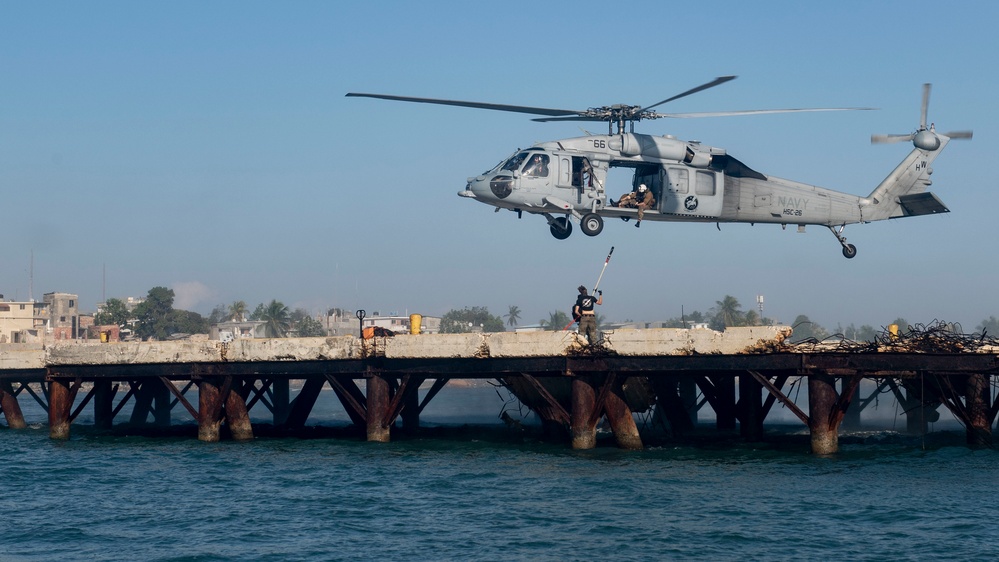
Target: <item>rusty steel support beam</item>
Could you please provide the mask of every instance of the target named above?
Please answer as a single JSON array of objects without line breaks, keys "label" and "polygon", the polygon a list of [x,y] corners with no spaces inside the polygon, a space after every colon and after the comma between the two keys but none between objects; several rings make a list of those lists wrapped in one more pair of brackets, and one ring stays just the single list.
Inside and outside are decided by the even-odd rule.
[{"label": "rusty steel support beam", "polygon": [[205,442],[220,442],[222,395],[219,388],[220,377],[202,377],[198,384],[199,393],[198,440]]},{"label": "rusty steel support beam", "polygon": [[274,408],[273,403],[268,401],[266,396],[271,389],[272,381],[270,380],[259,379],[261,384],[259,388],[255,385],[258,379],[252,378],[243,384],[243,392],[241,393],[244,400],[249,399],[246,404],[247,410],[251,410],[257,402],[262,402],[269,411],[274,415]]},{"label": "rusty steel support beam", "polygon": [[769,379],[756,371],[749,371],[749,374],[769,391],[770,395],[767,399],[768,403],[764,405],[768,413],[770,410],[771,398],[778,400],[800,420],[802,424],[808,425],[808,414],[802,411],[794,401],[787,397],[781,389],[789,377],[783,376],[777,377],[777,384],[771,383]]},{"label": "rusty steel support beam", "polygon": [[385,423],[389,412],[390,394],[389,380],[376,373],[372,373],[367,379],[366,388],[367,416],[366,436],[368,442],[390,442],[390,427]]},{"label": "rusty steel support beam", "polygon": [[571,411],[570,418],[571,444],[573,449],[593,449],[596,445],[596,412],[597,408],[596,393],[593,387],[585,377],[575,376],[571,382]]},{"label": "rusty steel support beam", "polygon": [[[229,429],[233,439],[239,441],[248,441],[253,439],[253,432],[245,400],[241,388],[239,392],[234,389],[227,393],[225,400],[225,416],[226,424]],[[239,381],[233,384],[241,384]]]},{"label": "rusty steel support beam", "polygon": [[83,399],[80,403],[70,415],[70,423],[74,422],[79,415],[94,396],[95,391],[95,387],[91,387],[91,390],[85,395]]},{"label": "rusty steel support beam", "polygon": [[602,401],[603,407],[609,421],[617,444],[619,448],[630,450],[642,450],[644,446],[632,413],[625,400],[622,384],[612,373],[604,386],[611,386]]},{"label": "rusty steel support beam", "polygon": [[390,381],[390,396],[391,398],[386,410],[385,419],[383,423],[386,427],[391,427],[394,423],[401,413],[405,405],[404,398],[407,393],[411,391],[410,380],[411,382],[411,375],[407,374],[402,376],[397,388],[393,383],[395,381]]},{"label": "rusty steel support beam", "polygon": [[[777,375],[772,383],[768,377],[754,375],[753,376],[769,391],[763,405],[763,415],[764,419],[768,416],[774,404],[782,397],[791,402],[783,393],[783,386],[790,377],[787,375]],[[751,375],[755,372],[750,371]]]},{"label": "rusty steel support beam", "polygon": [[571,426],[572,422],[570,413],[566,411],[560,402],[533,376],[525,373],[520,376],[533,388],[538,392],[548,406],[547,408],[536,408],[536,412],[545,420],[560,424],[564,426]]},{"label": "rusty steel support beam", "polygon": [[153,399],[152,409],[153,419],[153,424],[158,427],[169,427],[171,423],[171,397],[170,392],[166,386],[161,383],[159,385],[154,379],[150,388]]},{"label": "rusty steel support beam", "polygon": [[835,378],[829,375],[813,373],[808,376],[809,420],[808,424],[811,436],[811,449],[814,454],[827,455],[838,452],[838,426],[831,426],[830,422],[833,418],[838,399],[835,388]]},{"label": "rusty steel support beam", "polygon": [[414,377],[410,382],[403,398],[403,404],[401,412],[403,430],[408,433],[414,433],[419,429],[420,423],[420,409],[419,389],[425,379],[424,377]]},{"label": "rusty steel support beam", "polygon": [[273,423],[275,427],[284,425],[287,421],[291,413],[290,384],[290,379],[272,379],[270,382],[271,387],[272,409]]},{"label": "rusty steel support beam", "polygon": [[712,375],[708,377],[712,380],[715,393],[714,396],[715,400],[711,404],[716,413],[716,427],[720,430],[735,430],[737,421],[736,408],[736,394],[735,377],[727,375]]},{"label": "rusty steel support beam", "polygon": [[172,394],[177,397],[177,401],[186,409],[193,419],[198,420],[198,412],[184,396],[183,392],[177,389],[177,385],[173,384],[173,381],[165,377],[160,377],[160,380],[163,381],[163,386]]},{"label": "rusty steel support beam", "polygon": [[110,430],[113,426],[113,402],[114,398],[117,393],[119,386],[109,379],[99,379],[94,382],[94,424],[97,429]]},{"label": "rusty steel support beam", "polygon": [[325,385],[325,377],[310,377],[305,380],[306,381],[296,397],[291,403],[290,412],[285,422],[284,426],[289,429],[296,430],[303,428],[315,404],[322,389]]},{"label": "rusty steel support beam", "polygon": [[[650,381],[656,394],[656,407],[655,418],[664,419],[668,422],[673,434],[678,436],[693,431],[696,418],[692,419],[688,404],[681,395],[684,391],[681,378],[679,382],[673,377],[666,378],[662,377],[650,377]],[[696,409],[692,415],[696,416]]]},{"label": "rusty steel support beam", "polygon": [[680,399],[689,418],[691,428],[697,424],[698,420],[698,412],[700,408],[698,397],[698,390],[695,379],[690,376],[681,376],[678,382],[678,394]]},{"label": "rusty steel support beam", "polygon": [[132,425],[141,425],[147,423],[148,417],[152,409],[153,395],[148,381],[133,383],[134,397],[133,408],[130,417],[129,423]]},{"label": "rusty steel support beam", "polygon": [[847,375],[841,378],[841,385],[842,391],[839,395],[836,405],[832,413],[829,421],[830,427],[834,427],[839,428],[848,410],[854,395],[864,377],[861,373],[851,375]]},{"label": "rusty steel support beam", "polygon": [[752,375],[740,374],[739,379],[739,398],[737,410],[739,414],[741,437],[750,442],[758,442],[763,440],[763,405],[762,392],[763,384]]},{"label": "rusty steel support beam", "polygon": [[[857,400],[852,400],[849,406],[844,413],[843,419],[841,425],[845,429],[855,430],[861,428],[861,419],[860,415],[862,408],[862,399],[858,395]],[[845,377],[840,380],[840,396],[846,394],[849,379]]]},{"label": "rusty steel support beam", "polygon": [[358,427],[367,427],[367,410],[366,399],[363,394],[351,378],[342,376],[327,374],[326,379],[330,384],[353,424]]},{"label": "rusty steel support beam", "polygon": [[25,429],[27,425],[13,389],[11,382],[6,379],[0,382],[0,409],[3,413],[7,422],[8,428],[13,429]]},{"label": "rusty steel support beam", "polygon": [[989,376],[984,374],[971,374],[966,381],[966,400],[968,415],[968,423],[966,427],[967,444],[973,447],[992,448],[992,442],[991,421],[989,417],[990,406],[989,401],[991,397],[989,385]]},{"label": "rusty steel support beam", "polygon": [[67,381],[63,379],[54,379],[50,381],[49,394],[49,414],[50,438],[58,440],[68,440],[70,436],[70,416],[73,400],[73,394]]},{"label": "rusty steel support beam", "polygon": [[431,400],[434,397],[446,386],[450,379],[446,378],[439,378],[434,381],[432,386],[428,391],[423,400],[419,404],[418,409],[418,413],[421,413]]},{"label": "rusty steel support beam", "polygon": [[127,404],[130,399],[134,396],[135,392],[139,387],[139,383],[135,381],[129,381],[129,389],[125,395],[115,408],[111,414],[111,418],[114,419],[121,411]]}]

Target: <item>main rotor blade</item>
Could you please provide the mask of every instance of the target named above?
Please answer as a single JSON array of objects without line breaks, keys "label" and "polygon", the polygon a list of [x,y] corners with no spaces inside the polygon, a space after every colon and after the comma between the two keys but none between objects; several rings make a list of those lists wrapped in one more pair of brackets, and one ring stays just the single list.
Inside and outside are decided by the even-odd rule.
[{"label": "main rotor blade", "polygon": [[895,143],[905,141],[911,141],[915,135],[911,134],[875,134],[871,136],[871,140],[872,144],[880,144]]},{"label": "main rotor blade", "polygon": [[580,115],[572,115],[574,116],[556,117],[533,118],[532,121],[539,122],[573,121],[595,121],[604,122],[608,120],[606,118]]},{"label": "main rotor blade", "polygon": [[355,93],[346,93],[346,97],[364,97],[389,100],[466,107],[522,113],[553,116],[562,116],[579,115],[580,111],[559,109],[543,108],[463,101],[388,95],[381,94]]},{"label": "main rotor blade", "polygon": [[740,111],[707,112],[689,113],[677,113],[655,114],[656,117],[669,118],[693,118],[746,115],[803,112],[853,111],[872,110],[878,109],[874,108],[858,107],[860,108],[807,108],[785,109],[748,110]]},{"label": "main rotor blade", "polygon": [[722,76],[724,77],[719,77],[712,81],[679,94],[667,99],[661,101],[652,105],[647,106],[635,112],[636,114],[642,111],[646,111],[650,109],[666,103],[713,87],[732,80],[736,78],[736,76]]},{"label": "main rotor blade", "polygon": [[928,107],[931,86],[930,82],[923,85],[923,91],[920,121],[920,130],[925,130],[926,126]]}]

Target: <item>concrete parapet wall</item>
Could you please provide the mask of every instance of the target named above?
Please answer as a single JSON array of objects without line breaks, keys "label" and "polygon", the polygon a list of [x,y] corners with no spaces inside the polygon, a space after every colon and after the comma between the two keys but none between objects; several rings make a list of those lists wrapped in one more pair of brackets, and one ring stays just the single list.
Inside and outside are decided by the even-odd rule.
[{"label": "concrete parapet wall", "polygon": [[113,365],[153,363],[162,364],[201,362],[216,362],[222,360],[222,353],[217,344],[221,342],[205,341],[154,341],[148,342],[97,343],[93,344],[67,343],[58,343],[49,346],[46,351],[46,366],[75,365]]},{"label": "concrete parapet wall", "polygon": [[[390,358],[423,358],[552,357],[576,354],[586,347],[574,332],[562,331],[541,332],[404,335],[361,340],[351,336],[318,338],[241,339],[226,343],[215,341],[180,341],[97,343],[56,343],[44,348],[40,345],[22,344],[0,346],[0,370],[36,369],[64,365],[107,365],[224,362],[305,361],[357,359],[374,356]],[[734,354],[760,352],[781,344],[790,334],[790,327],[767,327],[731,328],[725,331],[670,329],[624,329],[606,333],[602,349],[613,354],[639,356],[699,354]]]},{"label": "concrete parapet wall", "polygon": [[[361,347],[358,339],[351,336],[341,336],[339,337],[290,338],[258,339],[238,339],[228,343],[228,348],[225,352],[225,360],[232,362],[271,361],[304,361],[350,359],[361,359]],[[219,346],[221,342],[209,342]]]},{"label": "concrete parapet wall", "polygon": [[577,338],[575,332],[565,331],[541,331],[537,332],[503,332],[491,333],[487,335],[487,343],[490,357],[540,357],[565,355],[567,351],[577,345]]},{"label": "concrete parapet wall", "polygon": [[791,328],[784,326],[731,327],[722,332],[704,329],[621,329],[605,335],[607,348],[621,355],[665,355],[702,354],[733,354],[746,353],[753,349],[783,342],[791,333]]},{"label": "concrete parapet wall", "polygon": [[0,370],[41,369],[45,367],[45,353],[44,346],[39,343],[28,343],[24,344],[0,344]]},{"label": "concrete parapet wall", "polygon": [[486,341],[486,336],[481,333],[465,333],[461,334],[438,334],[408,335],[385,338],[374,338],[384,345],[384,357],[389,358],[465,358],[484,357]]}]

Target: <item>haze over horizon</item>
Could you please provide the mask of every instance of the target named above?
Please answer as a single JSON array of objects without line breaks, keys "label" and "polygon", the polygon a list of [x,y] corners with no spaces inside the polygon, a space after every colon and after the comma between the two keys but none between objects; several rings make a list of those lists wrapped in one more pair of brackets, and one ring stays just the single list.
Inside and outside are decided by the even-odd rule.
[{"label": "haze over horizon", "polygon": [[[7,299],[58,291],[78,294],[82,310],[92,310],[103,297],[142,297],[156,285],[174,289],[176,307],[208,314],[216,304],[280,302],[314,312],[333,307],[441,315],[451,309],[483,305],[499,317],[515,304],[525,325],[572,306],[577,285],[593,286],[611,245],[616,249],[601,284],[606,299],[600,311],[610,321],[654,321],[709,309],[728,294],[755,311],[757,294],[765,297],[765,316],[788,323],[801,313],[830,330],[841,324],[882,326],[901,316],[913,323],[960,322],[967,332],[999,310],[995,297],[996,181],[983,165],[997,152],[996,78],[981,63],[999,48],[992,23],[999,20],[999,4],[963,2],[728,3],[709,18],[656,2],[622,2],[613,11],[638,18],[613,18],[602,1],[518,8],[492,3],[170,2],[25,3],[0,0],[0,187],[4,256],[0,264],[0,291]],[[541,217],[502,212],[456,195],[468,178],[489,168],[521,146],[584,134],[575,123],[536,123],[521,114],[343,97],[349,91],[576,109],[616,103],[649,104],[730,73],[739,79],[656,108],[670,113],[789,107],[878,107],[877,111],[666,120],[638,123],[636,132],[670,135],[718,146],[763,173],[866,196],[903,159],[911,145],[870,145],[872,133],[909,133],[918,125],[922,83],[934,83],[928,117],[941,131],[974,129],[974,140],[954,140],[935,163],[932,187],[951,213],[846,227],[845,234],[859,254],[848,261],[827,229],[810,227],[804,235],[772,225],[647,223],[640,229],[609,220],[600,236],[554,240]],[[607,186],[615,196],[630,186]]]}]

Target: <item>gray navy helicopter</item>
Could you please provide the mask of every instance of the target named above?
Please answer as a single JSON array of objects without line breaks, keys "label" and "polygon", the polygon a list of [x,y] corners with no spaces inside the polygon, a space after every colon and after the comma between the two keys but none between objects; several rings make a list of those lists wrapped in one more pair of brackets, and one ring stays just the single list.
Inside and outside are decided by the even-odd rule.
[{"label": "gray navy helicopter", "polygon": [[582,111],[350,92],[347,96],[466,107],[541,115],[533,121],[607,121],[608,135],[593,135],[539,143],[527,149],[519,149],[488,172],[467,179],[466,188],[458,194],[522,216],[524,212],[545,216],[555,239],[565,239],[572,233],[572,219],[577,220],[584,235],[597,236],[602,231],[605,218],[634,219],[638,210],[614,206],[604,186],[611,167],[633,169],[632,190],[644,183],[656,199],[655,207],[644,211],[644,220],[660,221],[792,224],[802,232],[807,224],[827,227],[841,244],[844,257],[853,258],[858,250],[842,235],[846,225],[950,211],[935,194],[928,192],[933,162],[952,138],[972,138],[972,131],[940,133],[926,119],[931,84],[924,84],[919,128],[910,134],[872,135],[871,143],[912,142],[914,149],[868,196],[862,197],[759,173],[728,154],[725,150],[668,135],[658,136],[634,133],[634,123],[641,120],[815,111],[865,110],[870,108],[773,109],[703,113],[657,113],[653,108],[729,81],[736,76],[724,76],[649,106],[616,105],[592,108]]}]

